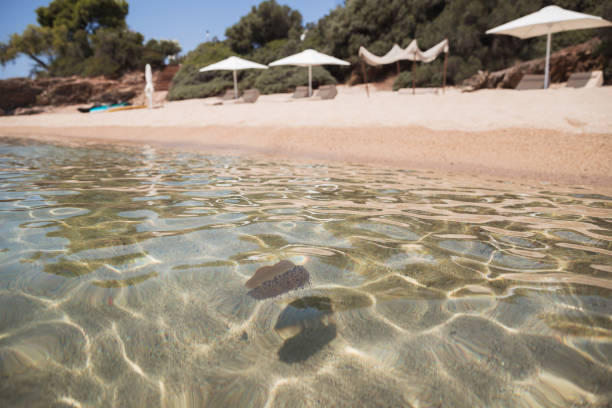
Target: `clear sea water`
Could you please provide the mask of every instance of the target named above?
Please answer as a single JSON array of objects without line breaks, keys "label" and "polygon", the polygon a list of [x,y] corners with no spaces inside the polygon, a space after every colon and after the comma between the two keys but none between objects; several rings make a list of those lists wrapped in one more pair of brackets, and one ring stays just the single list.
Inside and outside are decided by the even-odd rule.
[{"label": "clear sea water", "polygon": [[[158,150],[151,147],[63,146],[0,138],[0,407],[296,407],[305,406],[524,407],[611,406],[612,394],[612,197],[593,190],[440,176],[429,173],[361,166],[300,164]],[[287,259],[309,271],[310,284],[266,299],[254,299],[245,284],[259,268]]]}]

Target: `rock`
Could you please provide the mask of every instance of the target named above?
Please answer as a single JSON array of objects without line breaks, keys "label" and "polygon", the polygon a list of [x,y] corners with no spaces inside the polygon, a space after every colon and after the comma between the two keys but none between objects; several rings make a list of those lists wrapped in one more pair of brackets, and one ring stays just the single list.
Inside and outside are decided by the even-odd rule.
[{"label": "rock", "polygon": [[32,108],[27,108],[19,107],[21,108],[16,108],[14,111],[14,115],[30,115],[42,113],[43,111],[42,109]]},{"label": "rock", "polygon": [[464,87],[463,92],[469,92],[488,87],[486,85],[489,78],[489,72],[485,71],[479,70],[477,74],[467,79],[463,83]]},{"label": "rock", "polygon": [[53,95],[52,104],[57,105],[57,104],[80,103],[84,103],[88,101],[92,91],[92,84],[87,82],[75,82],[73,83],[61,84],[51,89]]},{"label": "rock", "polygon": [[[144,71],[135,71],[125,74],[117,79],[109,79],[104,77],[82,78],[77,76],[57,78],[39,78],[34,80],[26,78],[14,78],[0,81],[0,108],[5,115],[18,108],[30,108],[34,106],[78,104],[89,104],[97,102],[125,102],[132,101],[144,93],[145,82],[144,77]],[[35,111],[22,110],[20,114],[28,114],[39,113]],[[154,79],[160,74],[154,73]]]},{"label": "rock", "polygon": [[156,80],[155,85],[155,91],[169,91],[172,85],[172,81],[175,76],[180,68],[180,65],[168,65],[160,72]]},{"label": "rock", "polygon": [[109,92],[107,92],[101,95],[99,100],[103,102],[127,101],[131,100],[136,97],[136,91],[132,89],[114,89]]},{"label": "rock", "polygon": [[4,111],[10,111],[15,109],[15,108],[33,105],[36,101],[37,97],[43,90],[43,88],[35,83],[36,82],[26,78],[13,78],[5,80],[0,80],[0,95],[3,95],[0,99],[0,108]]},{"label": "rock", "polygon": [[[603,69],[604,61],[603,57],[595,55],[595,51],[602,41],[596,37],[586,42],[570,47],[561,50],[552,54],[550,61],[550,75],[551,83],[567,81],[570,75],[575,72],[585,72]],[[482,71],[464,81],[464,91],[468,92],[486,88],[501,88],[514,89],[520,81],[524,74],[544,74],[545,68],[545,58],[540,58],[520,63],[506,69],[494,72]]]}]

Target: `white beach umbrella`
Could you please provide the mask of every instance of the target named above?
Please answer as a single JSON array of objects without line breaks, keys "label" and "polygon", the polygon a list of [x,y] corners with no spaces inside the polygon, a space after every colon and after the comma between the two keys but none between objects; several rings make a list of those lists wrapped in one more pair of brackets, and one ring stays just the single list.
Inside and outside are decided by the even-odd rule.
[{"label": "white beach umbrella", "polygon": [[217,70],[229,70],[233,71],[234,89],[234,94],[236,100],[238,98],[237,75],[236,70],[253,69],[269,69],[266,65],[259,64],[236,56],[232,56],[213,64],[207,66],[200,69],[199,71],[202,72]]},{"label": "white beach umbrella", "polygon": [[309,96],[312,96],[312,66],[325,65],[343,65],[347,66],[351,64],[346,61],[324,54],[312,49],[308,49],[299,53],[280,59],[269,64],[270,66],[291,65],[306,67],[309,69]]},{"label": "white beach umbrella", "polygon": [[543,35],[547,35],[547,44],[545,74],[545,88],[548,88],[549,82],[549,71],[551,40],[551,35],[558,32],[574,30],[612,26],[612,23],[599,17],[567,10],[557,6],[547,6],[538,11],[494,28],[487,30],[486,34],[505,34],[525,39]]}]

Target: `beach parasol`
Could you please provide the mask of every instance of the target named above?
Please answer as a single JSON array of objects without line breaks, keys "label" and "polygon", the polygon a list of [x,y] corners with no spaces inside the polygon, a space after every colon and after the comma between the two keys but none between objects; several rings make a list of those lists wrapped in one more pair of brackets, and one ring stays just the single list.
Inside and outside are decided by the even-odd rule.
[{"label": "beach parasol", "polygon": [[236,100],[238,98],[237,75],[236,70],[253,69],[268,69],[267,66],[234,56],[232,56],[213,64],[207,66],[200,69],[199,71],[202,72],[217,70],[229,70],[233,71],[234,89],[234,96]]},{"label": "beach parasol", "polygon": [[547,35],[547,44],[545,74],[545,83],[544,87],[548,89],[549,81],[549,67],[550,59],[551,37],[553,33],[565,31],[611,26],[612,23],[599,17],[567,10],[557,6],[547,6],[538,11],[494,28],[487,30],[486,34],[502,34],[514,36],[523,39],[531,38],[538,36]]},{"label": "beach parasol", "polygon": [[291,65],[306,67],[308,67],[309,79],[309,96],[312,96],[312,66],[325,65],[343,65],[347,66],[351,64],[346,61],[324,54],[312,49],[308,49],[299,53],[280,59],[269,64],[270,66]]}]

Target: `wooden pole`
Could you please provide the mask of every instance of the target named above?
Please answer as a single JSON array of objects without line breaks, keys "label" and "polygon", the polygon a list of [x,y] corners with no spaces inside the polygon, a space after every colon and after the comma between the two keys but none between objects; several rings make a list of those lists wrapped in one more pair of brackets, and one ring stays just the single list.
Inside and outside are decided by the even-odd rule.
[{"label": "wooden pole", "polygon": [[447,66],[447,59],[448,53],[445,53],[444,62],[443,80],[443,93],[445,93],[446,80]]},{"label": "wooden pole", "polygon": [[399,61],[396,61],[397,71],[398,76],[400,73],[400,66]]},{"label": "wooden pole", "polygon": [[237,75],[236,70],[233,70],[234,89],[234,99],[238,99],[238,92],[237,79]]},{"label": "wooden pole", "polygon": [[544,89],[548,89],[549,85],[550,67],[549,69],[550,63],[551,38],[552,36],[551,32],[548,32],[547,37],[547,46],[546,53],[545,68]]},{"label": "wooden pole", "polygon": [[309,88],[309,95],[307,96],[311,97],[312,95],[312,66],[310,65],[308,66],[308,70]]},{"label": "wooden pole", "polygon": [[413,96],[415,93],[415,70],[416,58],[416,54],[415,52],[412,66],[412,89]]},{"label": "wooden pole", "polygon": [[364,80],[366,92],[368,98],[370,97],[368,85],[367,77],[366,73],[365,64],[363,60],[361,60],[362,72]]}]

